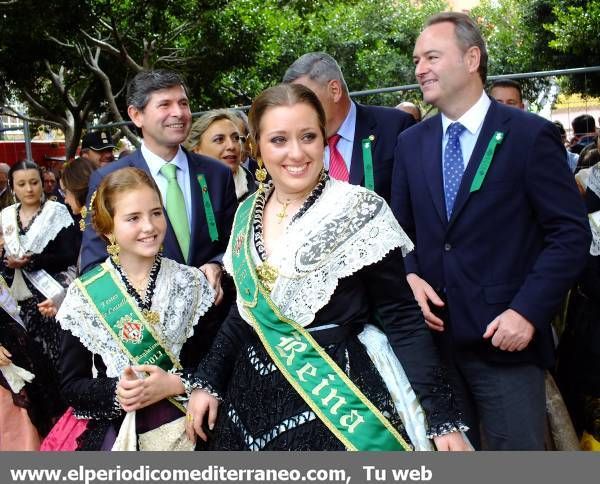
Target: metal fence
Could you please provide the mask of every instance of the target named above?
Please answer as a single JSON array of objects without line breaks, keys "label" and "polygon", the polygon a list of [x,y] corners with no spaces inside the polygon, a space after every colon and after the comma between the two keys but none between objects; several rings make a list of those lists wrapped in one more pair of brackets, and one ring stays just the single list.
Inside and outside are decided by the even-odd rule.
[{"label": "metal fence", "polygon": [[[514,79],[512,80],[554,77],[569,75],[575,75],[600,72],[600,66],[586,67],[522,73],[496,75],[488,76],[488,81],[493,81],[503,79]],[[382,94],[409,91],[419,89],[419,84],[408,84],[406,85],[396,86],[350,92],[350,97],[356,98]],[[110,123],[91,125],[86,126],[88,130],[98,130],[116,128],[124,125],[133,126],[132,121],[123,121]],[[192,112],[192,117],[199,117],[207,111]],[[233,108],[237,109],[247,111],[251,106],[237,106]]]}]

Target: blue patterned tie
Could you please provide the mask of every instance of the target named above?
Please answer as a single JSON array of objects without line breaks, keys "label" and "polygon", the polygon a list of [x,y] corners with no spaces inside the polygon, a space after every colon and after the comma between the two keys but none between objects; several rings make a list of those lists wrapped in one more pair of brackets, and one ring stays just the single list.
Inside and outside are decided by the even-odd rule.
[{"label": "blue patterned tie", "polygon": [[464,170],[464,164],[459,137],[466,128],[458,122],[451,123],[447,130],[448,136],[448,140],[445,148],[443,164],[445,197],[447,216],[448,220],[450,219],[455,201],[460,185]]}]

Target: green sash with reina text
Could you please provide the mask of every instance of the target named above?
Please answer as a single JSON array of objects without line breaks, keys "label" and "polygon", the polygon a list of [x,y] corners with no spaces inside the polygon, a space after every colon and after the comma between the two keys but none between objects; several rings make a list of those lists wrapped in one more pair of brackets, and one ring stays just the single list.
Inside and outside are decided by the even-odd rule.
[{"label": "green sash with reina text", "polygon": [[[75,282],[96,312],[100,319],[119,347],[131,362],[137,365],[156,365],[168,372],[171,368],[181,369],[178,359],[161,342],[161,338],[141,312],[136,303],[117,281],[114,272],[104,263],[95,267],[78,278]],[[169,401],[185,412],[185,408],[178,402],[169,397]]]},{"label": "green sash with reina text", "polygon": [[232,243],[233,274],[238,293],[265,348],[282,374],[318,417],[348,450],[367,451],[412,450],[398,432],[374,405],[364,395],[303,327],[282,315],[262,283],[257,279],[256,268],[250,256],[250,228],[256,195],[252,195],[239,206],[234,223]]}]

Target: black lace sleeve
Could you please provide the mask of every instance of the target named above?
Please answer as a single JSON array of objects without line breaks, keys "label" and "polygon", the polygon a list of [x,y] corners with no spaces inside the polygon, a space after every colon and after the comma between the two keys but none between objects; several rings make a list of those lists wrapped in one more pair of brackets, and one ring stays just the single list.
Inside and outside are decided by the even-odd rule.
[{"label": "black lace sleeve", "polygon": [[64,228],[57,234],[56,238],[49,242],[41,254],[34,254],[24,268],[26,271],[33,271],[43,269],[50,273],[55,273],[65,270],[68,266],[76,264],[79,250],[77,230],[76,226],[73,224]]},{"label": "black lace sleeve", "polygon": [[434,436],[465,428],[458,410],[443,367],[432,338],[425,323],[420,309],[405,278],[403,259],[400,249],[396,249],[385,257],[382,261],[362,269],[358,274],[366,287],[376,320],[381,324],[396,355],[401,363],[424,410],[428,421],[428,436]]},{"label": "black lace sleeve", "polygon": [[252,329],[239,315],[236,304],[234,304],[229,314],[219,330],[210,350],[198,367],[190,383],[191,389],[200,388],[204,389],[219,399],[225,393],[234,364],[243,346],[244,342],[249,340]]},{"label": "black lace sleeve", "polygon": [[61,355],[59,367],[61,390],[63,397],[69,405],[73,407],[76,415],[81,418],[100,419],[111,419],[120,417],[122,410],[116,399],[116,387],[118,382],[118,378],[106,378],[105,369],[99,358],[95,359],[98,375],[95,379],[92,373],[94,355],[85,348],[78,338],[65,331],[62,336],[61,347]]}]

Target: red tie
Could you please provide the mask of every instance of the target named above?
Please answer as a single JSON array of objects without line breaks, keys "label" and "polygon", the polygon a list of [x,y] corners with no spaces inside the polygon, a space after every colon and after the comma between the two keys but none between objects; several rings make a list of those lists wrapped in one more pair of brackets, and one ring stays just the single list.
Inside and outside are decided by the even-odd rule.
[{"label": "red tie", "polygon": [[329,174],[332,178],[343,181],[348,182],[349,178],[348,170],[344,160],[337,148],[337,143],[341,137],[339,134],[335,134],[328,139],[329,155]]}]

